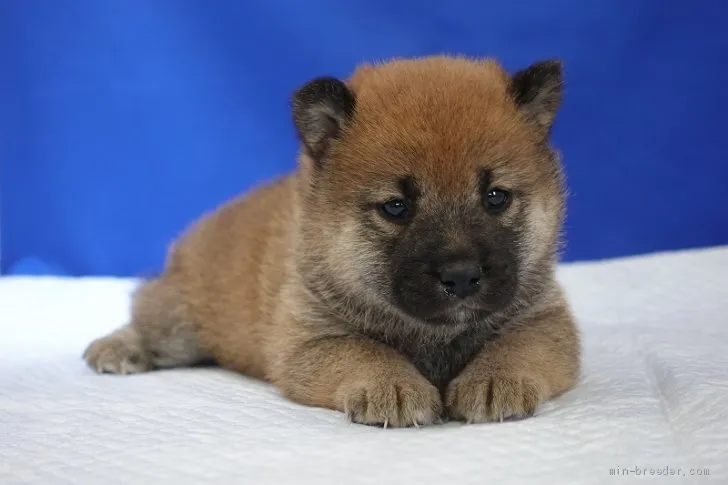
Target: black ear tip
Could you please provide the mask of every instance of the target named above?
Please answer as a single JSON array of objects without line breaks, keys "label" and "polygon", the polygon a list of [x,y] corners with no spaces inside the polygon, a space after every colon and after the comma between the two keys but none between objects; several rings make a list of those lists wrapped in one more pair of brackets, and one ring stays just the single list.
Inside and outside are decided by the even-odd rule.
[{"label": "black ear tip", "polygon": [[551,59],[546,59],[541,61],[540,63],[548,68],[554,69],[561,70],[563,66],[563,60],[559,58],[549,58]]},{"label": "black ear tip", "polygon": [[315,102],[332,97],[336,98],[341,97],[351,96],[351,93],[344,82],[337,78],[329,76],[323,76],[312,79],[294,91],[293,98],[294,102]]},{"label": "black ear tip", "polygon": [[340,80],[334,77],[330,76],[321,76],[309,80],[294,90],[294,97],[300,94],[320,89],[322,87],[331,86],[335,86],[339,84],[343,84]]},{"label": "black ear tip", "polygon": [[330,76],[322,76],[313,79],[294,91],[292,99],[294,114],[299,113],[315,106],[327,105],[342,113],[346,117],[352,117],[355,104],[355,96],[344,82],[337,78]]},{"label": "black ear tip", "polygon": [[563,71],[563,60],[556,58],[552,59],[549,59],[542,62],[544,70],[554,75],[561,76]]},{"label": "black ear tip", "polygon": [[540,77],[546,79],[560,79],[563,75],[563,60],[556,58],[549,59],[546,59],[533,64],[525,71],[530,73],[531,75]]}]

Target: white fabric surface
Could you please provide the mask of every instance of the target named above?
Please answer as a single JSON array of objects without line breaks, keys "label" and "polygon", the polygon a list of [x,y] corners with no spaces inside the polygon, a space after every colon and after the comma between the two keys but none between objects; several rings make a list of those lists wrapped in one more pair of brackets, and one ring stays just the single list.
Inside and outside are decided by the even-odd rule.
[{"label": "white fabric surface", "polygon": [[[421,485],[541,483],[545,484],[656,483],[728,483],[728,247],[608,261],[564,266],[559,270],[583,332],[584,372],[578,388],[541,408],[534,418],[518,422],[468,426],[455,423],[422,429],[386,430],[347,424],[340,413],[300,406],[282,399],[273,387],[218,369],[175,370],[132,376],[98,376],[87,369],[79,356],[90,340],[125,322],[132,280],[96,279],[0,278],[0,484],[157,484],[161,483],[336,484],[416,483]],[[611,476],[610,468],[633,469],[629,476]],[[708,469],[710,476],[690,476],[690,468]],[[656,473],[679,469],[681,473],[666,477]]]}]

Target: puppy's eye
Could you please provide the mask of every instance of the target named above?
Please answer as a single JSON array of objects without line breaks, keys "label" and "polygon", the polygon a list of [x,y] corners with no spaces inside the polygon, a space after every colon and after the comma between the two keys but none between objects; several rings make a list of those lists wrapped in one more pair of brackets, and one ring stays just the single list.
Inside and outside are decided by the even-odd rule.
[{"label": "puppy's eye", "polygon": [[511,198],[509,193],[504,190],[495,188],[488,191],[486,198],[486,202],[487,210],[492,213],[499,213],[504,211],[508,206]]},{"label": "puppy's eye", "polygon": [[408,207],[405,201],[400,199],[395,199],[385,203],[380,206],[380,213],[386,218],[393,221],[401,222],[407,219],[409,212]]}]

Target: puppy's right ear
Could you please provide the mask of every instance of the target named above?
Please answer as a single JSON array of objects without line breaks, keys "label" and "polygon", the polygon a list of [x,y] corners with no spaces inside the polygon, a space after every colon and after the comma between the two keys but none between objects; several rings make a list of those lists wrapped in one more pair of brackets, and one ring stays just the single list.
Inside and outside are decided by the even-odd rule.
[{"label": "puppy's right ear", "polygon": [[348,88],[344,82],[332,77],[321,77],[312,80],[294,92],[293,99],[293,119],[298,137],[302,142],[307,154],[315,161],[318,165],[329,149],[331,141],[337,138],[345,125],[353,117],[356,101],[354,93]]}]

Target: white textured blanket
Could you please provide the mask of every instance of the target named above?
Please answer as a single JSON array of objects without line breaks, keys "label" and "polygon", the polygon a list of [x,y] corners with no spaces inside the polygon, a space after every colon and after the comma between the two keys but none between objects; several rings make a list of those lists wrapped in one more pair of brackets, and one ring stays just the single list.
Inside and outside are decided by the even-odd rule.
[{"label": "white textured blanket", "polygon": [[638,483],[728,483],[728,247],[561,267],[560,274],[583,332],[584,370],[579,387],[543,407],[532,419],[488,425],[446,425],[419,429],[387,430],[348,424],[340,413],[299,406],[282,399],[272,387],[217,369],[173,370],[133,376],[97,376],[79,358],[88,341],[124,322],[134,281],[106,279],[0,278],[0,484],[185,484],[189,483],[300,484],[500,484],[523,483],[561,484]]}]

